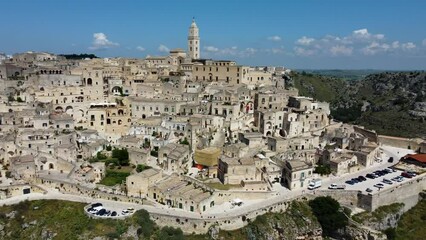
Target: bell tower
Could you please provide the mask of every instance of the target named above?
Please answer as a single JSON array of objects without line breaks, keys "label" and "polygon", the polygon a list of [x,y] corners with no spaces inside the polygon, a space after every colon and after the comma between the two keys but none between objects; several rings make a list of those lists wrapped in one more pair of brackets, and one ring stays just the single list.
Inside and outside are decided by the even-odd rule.
[{"label": "bell tower", "polygon": [[191,25],[189,29],[188,40],[188,49],[189,57],[192,59],[199,59],[200,57],[200,45],[199,30],[195,22],[195,19],[193,18]]}]

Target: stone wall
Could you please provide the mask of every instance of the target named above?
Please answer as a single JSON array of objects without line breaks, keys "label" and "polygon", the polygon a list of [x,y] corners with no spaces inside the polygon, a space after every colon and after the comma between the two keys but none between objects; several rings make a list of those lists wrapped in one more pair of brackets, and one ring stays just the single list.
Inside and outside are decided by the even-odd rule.
[{"label": "stone wall", "polygon": [[241,199],[250,200],[263,199],[267,199],[276,195],[276,193],[274,192],[254,191],[237,191],[230,190],[226,191],[215,191],[214,194],[215,203],[218,204],[222,204],[222,203],[231,201],[237,198]]},{"label": "stone wall", "polygon": [[394,147],[401,148],[416,150],[420,148],[420,144],[422,141],[421,139],[415,138],[404,138],[389,136],[382,135],[378,135],[378,139],[380,144],[386,145]]},{"label": "stone wall", "polygon": [[389,189],[383,189],[378,192],[374,194],[359,194],[359,201],[358,206],[365,209],[369,211],[374,211],[379,207],[385,205],[389,205],[393,203],[404,203],[404,212],[408,210],[419,202],[419,193],[426,189],[426,177],[424,174],[423,176],[419,176],[413,179],[406,180],[401,184]]},{"label": "stone wall", "polygon": [[[290,204],[294,200],[302,200],[302,198],[294,198],[292,199],[288,199],[266,206],[266,207],[246,212],[245,211],[239,214],[233,214],[229,217],[224,216],[212,217],[202,217],[202,216],[195,218],[185,217],[178,217],[165,214],[150,213],[152,219],[160,226],[170,226],[177,227],[181,228],[184,233],[191,234],[191,233],[202,234],[207,233],[211,226],[216,226],[223,230],[235,230],[243,227],[247,225],[249,221],[253,221],[257,216],[262,215],[268,212],[279,212],[286,211]],[[305,197],[303,200],[309,199]]]},{"label": "stone wall", "polygon": [[355,126],[354,127],[354,131],[359,133],[367,137],[370,142],[374,142],[377,143],[379,139],[377,133],[375,131],[369,130]]},{"label": "stone wall", "polygon": [[61,192],[69,194],[80,195],[87,196],[87,197],[103,199],[108,200],[112,200],[124,202],[128,202],[142,204],[147,204],[152,205],[148,200],[134,197],[130,197],[125,195],[114,194],[105,192],[95,189],[89,188],[84,186],[63,181],[55,180],[44,178],[38,178],[34,181],[39,184],[42,184],[50,188],[56,189]]},{"label": "stone wall", "polygon": [[359,191],[355,190],[341,190],[335,189],[337,190],[316,190],[314,195],[315,197],[320,196],[329,196],[333,198],[339,202],[340,204],[348,206],[357,206],[358,204],[358,195]]},{"label": "stone wall", "polygon": [[0,199],[4,199],[16,196],[19,196],[25,194],[23,193],[24,189],[30,189],[30,193],[36,193],[34,192],[41,193],[45,193],[45,191],[41,188],[37,186],[28,184],[18,184],[20,185],[16,185],[4,186],[0,187]]}]

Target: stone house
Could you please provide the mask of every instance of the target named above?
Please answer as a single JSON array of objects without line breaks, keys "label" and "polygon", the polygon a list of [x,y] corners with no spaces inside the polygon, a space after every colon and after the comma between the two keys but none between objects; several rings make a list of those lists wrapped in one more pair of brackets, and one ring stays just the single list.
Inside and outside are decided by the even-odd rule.
[{"label": "stone house", "polygon": [[306,162],[295,160],[291,160],[293,161],[286,161],[283,168],[282,175],[283,182],[287,188],[288,187],[291,190],[297,189],[306,188],[310,180],[313,176],[313,172],[314,170],[312,166],[305,163]]}]

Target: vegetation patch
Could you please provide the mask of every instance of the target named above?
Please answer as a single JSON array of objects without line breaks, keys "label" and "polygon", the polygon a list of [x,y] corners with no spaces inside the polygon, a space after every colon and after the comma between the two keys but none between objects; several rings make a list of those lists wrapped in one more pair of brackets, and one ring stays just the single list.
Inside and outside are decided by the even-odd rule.
[{"label": "vegetation patch", "polygon": [[130,171],[127,169],[116,169],[112,170],[108,169],[107,168],[105,177],[100,181],[100,184],[108,186],[114,186],[118,184],[122,184],[130,174]]},{"label": "vegetation patch", "polygon": [[[10,240],[15,239],[65,239],[69,240],[86,239],[92,239],[96,237],[102,237],[106,239],[150,239],[154,240],[173,239],[179,240],[184,238],[183,232],[179,228],[165,227],[161,228],[151,220],[148,212],[144,210],[136,211],[132,216],[125,219],[93,219],[88,217],[84,212],[85,203],[81,203],[55,200],[40,200],[36,201],[24,201],[14,205],[0,207],[0,224],[3,228],[0,232],[0,239]],[[138,231],[136,236],[124,237],[131,226]]]},{"label": "vegetation patch", "polygon": [[366,212],[359,213],[353,216],[352,217],[353,220],[359,223],[370,222],[380,222],[384,220],[388,215],[397,213],[404,207],[404,203],[392,203],[394,204],[382,206],[378,208],[374,211],[372,212],[364,211]]},{"label": "vegetation patch", "polygon": [[323,232],[323,236],[333,236],[336,230],[344,228],[348,225],[348,219],[343,213],[339,203],[334,199],[328,196],[326,197],[318,197],[308,203],[311,207],[314,214],[317,218],[322,228]]},{"label": "vegetation patch", "polygon": [[395,232],[395,239],[400,240],[411,239],[416,240],[425,239],[426,234],[426,230],[425,226],[426,222],[426,199],[422,199],[418,204],[402,215]]},{"label": "vegetation patch", "polygon": [[153,168],[147,165],[142,164],[138,164],[136,168],[136,170],[138,173],[148,169]]}]

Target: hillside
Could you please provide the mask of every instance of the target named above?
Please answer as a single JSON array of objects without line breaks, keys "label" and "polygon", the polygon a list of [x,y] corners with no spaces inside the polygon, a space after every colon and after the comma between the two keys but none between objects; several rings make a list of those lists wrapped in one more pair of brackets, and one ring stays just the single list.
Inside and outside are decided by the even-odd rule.
[{"label": "hillside", "polygon": [[[321,226],[316,218],[307,202],[299,202],[293,201],[287,211],[280,213],[268,213],[259,216],[254,219],[245,219],[245,221],[249,222],[248,225],[240,229],[232,231],[227,231],[219,230],[217,233],[217,239],[237,240],[244,239],[256,239],[260,240],[265,239],[280,239],[284,240],[299,239],[318,239],[322,234]],[[204,235],[195,235],[187,236],[187,240],[198,240],[211,239],[211,235],[206,234]]]},{"label": "hillside", "polygon": [[86,204],[73,202],[54,200],[40,200],[38,201],[26,201],[15,205],[0,207],[0,239],[6,240],[11,239],[65,239],[69,240],[76,239],[113,239],[183,239],[183,234],[181,230],[169,227],[159,228],[149,217],[149,213],[143,210],[138,211],[130,217],[123,220],[111,219],[90,219],[84,212],[83,208]]},{"label": "hillside", "polygon": [[334,77],[346,80],[355,81],[364,79],[367,75],[383,72],[383,70],[366,69],[352,70],[331,69],[311,70],[313,69],[303,69],[299,70],[296,70],[300,72],[305,71],[303,72],[319,75],[325,76]]},{"label": "hillside", "polygon": [[380,134],[407,137],[426,137],[426,124],[424,124],[426,116],[426,72],[385,72],[370,75],[359,81],[347,81],[337,78],[305,73],[292,73],[292,77],[295,87],[299,89],[300,95],[310,96],[320,101],[328,101],[331,105],[331,114],[333,118],[342,121],[362,125],[368,128],[376,130]]},{"label": "hillside", "polygon": [[392,239],[401,240],[407,239],[418,240],[424,239],[426,235],[426,230],[425,226],[426,222],[426,199],[423,198],[418,204],[408,211],[402,215],[397,227],[396,230],[392,231],[391,232],[389,239],[392,240]]}]

